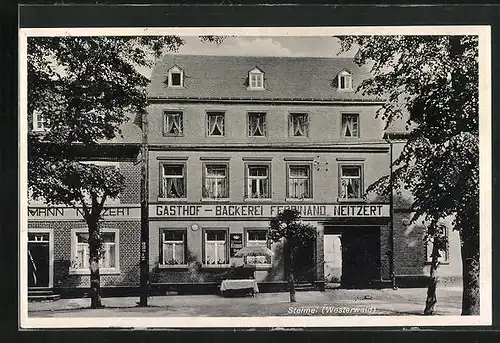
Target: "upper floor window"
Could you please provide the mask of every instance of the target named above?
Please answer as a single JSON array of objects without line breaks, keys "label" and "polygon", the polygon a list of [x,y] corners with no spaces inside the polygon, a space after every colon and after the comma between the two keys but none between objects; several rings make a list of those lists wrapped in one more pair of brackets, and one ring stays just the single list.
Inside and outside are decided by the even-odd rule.
[{"label": "upper floor window", "polygon": [[341,90],[352,90],[352,75],[349,71],[345,70],[342,70],[338,75],[338,89]]},{"label": "upper floor window", "polygon": [[46,131],[47,129],[47,118],[41,113],[37,111],[34,111],[33,114],[33,131]]},{"label": "upper floor window", "polygon": [[264,89],[264,74],[262,70],[257,67],[253,68],[250,72],[249,70],[248,79],[249,89],[260,89],[260,90]]},{"label": "upper floor window", "polygon": [[186,229],[162,229],[161,234],[160,265],[177,265],[177,266],[186,264]]},{"label": "upper floor window", "polygon": [[[246,232],[246,246],[261,246],[265,247],[270,248],[270,242],[268,239],[268,229],[247,229]],[[245,259],[247,264],[260,265],[271,265],[271,256],[265,255],[257,255],[255,256],[247,256]]]},{"label": "upper floor window", "polygon": [[162,173],[162,180],[161,195],[166,198],[186,198],[186,171],[185,164],[173,164],[167,163],[161,165]]},{"label": "upper floor window", "polygon": [[183,87],[183,71],[177,66],[175,66],[168,70],[168,86],[171,87]]},{"label": "upper floor window", "polygon": [[351,199],[361,199],[362,195],[362,170],[361,165],[340,165],[340,199],[346,200]]},{"label": "upper floor window", "polygon": [[208,112],[207,115],[207,136],[224,136],[225,134],[225,114],[221,112]]},{"label": "upper floor window", "polygon": [[357,114],[353,114],[349,113],[349,114],[344,113],[343,115],[342,113],[342,137],[350,138],[354,138],[359,137],[359,115]]},{"label": "upper floor window", "polygon": [[247,182],[246,194],[248,198],[271,198],[270,175],[270,166],[266,164],[267,165],[258,165],[247,165],[247,170],[246,174],[247,178]]},{"label": "upper floor window", "polygon": [[289,113],[289,137],[308,137],[309,126],[308,113]]},{"label": "upper floor window", "polygon": [[248,135],[251,137],[262,137],[267,136],[267,134],[266,113],[256,112],[252,112],[254,113],[248,113]]},{"label": "upper floor window", "polygon": [[288,182],[287,194],[287,198],[297,199],[312,198],[311,184],[311,180],[310,165],[289,165],[287,178]]},{"label": "upper floor window", "polygon": [[204,177],[203,198],[220,199],[229,197],[228,164],[204,164]]},{"label": "upper floor window", "polygon": [[169,136],[183,136],[184,133],[183,128],[183,113],[180,111],[164,111],[164,135]]}]

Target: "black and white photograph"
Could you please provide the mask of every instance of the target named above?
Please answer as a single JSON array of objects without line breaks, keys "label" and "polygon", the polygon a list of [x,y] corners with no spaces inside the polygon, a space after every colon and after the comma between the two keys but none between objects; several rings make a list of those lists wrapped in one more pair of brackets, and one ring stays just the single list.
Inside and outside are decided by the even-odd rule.
[{"label": "black and white photograph", "polygon": [[178,28],[32,28],[19,30],[20,138],[20,325],[24,328],[155,327],[163,328],[275,327],[454,326],[491,324],[491,39],[489,26]]}]

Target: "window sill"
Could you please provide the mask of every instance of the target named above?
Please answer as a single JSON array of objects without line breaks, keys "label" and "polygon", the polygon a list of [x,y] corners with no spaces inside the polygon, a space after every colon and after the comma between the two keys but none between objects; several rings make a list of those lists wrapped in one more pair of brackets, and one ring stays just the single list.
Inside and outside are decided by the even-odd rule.
[{"label": "window sill", "polygon": [[230,202],[230,199],[228,198],[203,198],[202,197],[201,202],[206,203],[214,202],[221,203]]},{"label": "window sill", "polygon": [[179,134],[177,135],[173,134],[169,134],[163,133],[163,137],[171,137],[175,138],[180,137],[184,137],[184,134]]},{"label": "window sill", "polygon": [[[121,273],[120,269],[114,268],[100,268],[99,271],[100,275],[116,275]],[[86,269],[76,269],[70,268],[69,271],[69,275],[90,275],[90,270]]]},{"label": "window sill", "polygon": [[311,201],[314,199],[311,197],[309,198],[285,198],[285,201],[288,202],[304,202]]},{"label": "window sill", "polygon": [[245,266],[253,268],[258,271],[261,270],[268,270],[272,268],[272,265],[270,264],[245,264]]},{"label": "window sill", "polygon": [[157,200],[159,202],[187,202],[187,198],[172,198],[158,197]]},{"label": "window sill", "polygon": [[244,201],[247,202],[272,202],[272,198],[244,198]]},{"label": "window sill", "polygon": [[[441,265],[449,265],[450,263],[450,261],[438,261],[438,264]],[[430,266],[432,264],[431,261],[427,261],[425,262],[424,263],[425,266]]]},{"label": "window sill", "polygon": [[230,264],[225,264],[211,265],[207,265],[205,264],[201,267],[204,269],[220,269],[229,268],[230,266]]},{"label": "window sill", "polygon": [[159,264],[158,267],[160,269],[187,269],[189,265],[185,264],[171,265],[163,264]]},{"label": "window sill", "polygon": [[367,202],[366,199],[362,198],[355,198],[349,199],[337,198],[337,202],[342,203],[365,203]]}]

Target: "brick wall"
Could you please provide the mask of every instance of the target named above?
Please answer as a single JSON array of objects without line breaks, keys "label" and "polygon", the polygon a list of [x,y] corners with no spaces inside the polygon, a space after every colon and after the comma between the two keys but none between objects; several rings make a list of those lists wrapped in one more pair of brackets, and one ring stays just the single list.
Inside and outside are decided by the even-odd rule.
[{"label": "brick wall", "polygon": [[[37,228],[52,229],[54,233],[54,288],[89,287],[90,283],[89,275],[70,275],[69,270],[71,258],[71,229],[87,229],[86,222],[52,221],[45,221],[33,222],[28,222],[28,228],[31,229]],[[119,230],[119,259],[120,274],[114,275],[101,275],[101,286],[134,286],[139,285],[139,273],[140,221],[108,221],[102,225],[106,228],[113,228]]]},{"label": "brick wall", "polygon": [[140,163],[130,162],[120,162],[120,171],[125,178],[125,189],[120,195],[120,202],[124,204],[136,204],[140,202],[140,196],[141,174]]},{"label": "brick wall", "polygon": [[388,280],[391,278],[390,273],[390,257],[389,253],[392,248],[390,238],[390,226],[385,225],[380,227],[380,260],[381,258],[380,264],[380,268],[381,278],[384,280]]}]

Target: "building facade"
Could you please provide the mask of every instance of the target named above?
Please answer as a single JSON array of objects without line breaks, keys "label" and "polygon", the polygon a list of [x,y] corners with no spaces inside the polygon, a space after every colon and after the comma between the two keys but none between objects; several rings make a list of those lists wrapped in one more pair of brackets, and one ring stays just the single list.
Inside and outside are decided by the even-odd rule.
[{"label": "building facade", "polygon": [[[295,266],[296,278],[302,286],[323,290],[326,283],[338,283],[344,287],[378,287],[386,285],[423,285],[428,272],[430,248],[423,238],[424,224],[410,224],[409,202],[403,195],[394,197],[394,205],[373,195],[365,196],[367,187],[383,176],[390,174],[391,159],[398,156],[405,140],[388,140],[383,121],[375,117],[384,100],[354,92],[361,81],[369,76],[368,70],[345,58],[297,58],[165,55],[154,68],[149,89],[147,114],[123,130],[124,138],[103,163],[115,163],[126,178],[126,191],[106,208],[104,228],[105,251],[101,269],[102,289],[129,289],[137,294],[140,282],[141,210],[140,203],[141,167],[137,157],[143,131],[147,148],[147,188],[149,244],[149,281],[152,293],[159,294],[172,290],[182,293],[215,291],[232,267],[242,265],[252,266],[261,291],[284,289],[287,280],[286,259],[281,242],[271,242],[268,237],[269,220],[284,209],[295,208],[301,212],[302,219],[317,228],[317,238],[298,253]],[[89,283],[86,237],[87,227],[77,209],[49,208],[42,204],[30,203],[28,217],[29,286],[34,289],[41,287],[68,294],[87,290]],[[449,248],[442,258],[440,272],[446,279],[458,281],[461,270],[459,243],[457,234],[449,229]],[[237,250],[250,245],[268,246],[275,256],[234,257]],[[43,128],[42,118],[33,118],[33,129]]]}]

